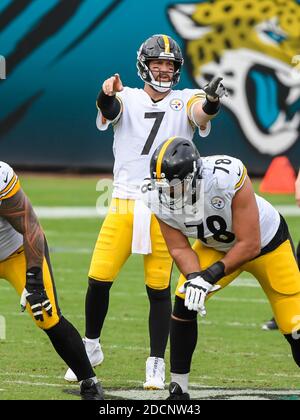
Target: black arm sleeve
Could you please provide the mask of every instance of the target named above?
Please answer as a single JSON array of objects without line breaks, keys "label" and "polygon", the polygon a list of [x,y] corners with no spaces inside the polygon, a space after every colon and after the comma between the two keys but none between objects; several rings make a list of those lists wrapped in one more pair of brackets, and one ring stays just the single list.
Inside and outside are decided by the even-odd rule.
[{"label": "black arm sleeve", "polygon": [[115,119],[118,115],[120,111],[121,107],[121,105],[119,101],[114,94],[114,96],[109,96],[104,93],[102,89],[101,90],[98,95],[96,103],[98,108],[101,110],[103,116],[107,119],[111,121]]}]

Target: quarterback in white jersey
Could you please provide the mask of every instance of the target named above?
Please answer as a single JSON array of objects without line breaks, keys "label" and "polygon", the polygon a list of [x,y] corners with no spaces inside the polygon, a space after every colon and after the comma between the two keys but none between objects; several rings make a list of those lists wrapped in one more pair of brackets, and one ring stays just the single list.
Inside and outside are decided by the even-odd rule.
[{"label": "quarterback in white jersey", "polygon": [[[0,162],[0,277],[8,281],[21,297],[21,307],[23,312],[26,308],[39,328],[45,331],[58,355],[69,365],[73,366],[81,382],[80,389],[82,399],[103,400],[103,391],[96,378],[79,334],[72,324],[65,319],[59,309],[48,249],[46,239],[28,198],[22,190],[18,177],[10,166],[4,162]],[[36,369],[38,365],[45,369],[42,351],[39,359],[35,360],[28,355],[26,363],[27,368]],[[32,346],[36,348],[39,344],[33,341]]]},{"label": "quarterback in white jersey", "polygon": [[[171,310],[170,283],[172,264],[157,221],[140,199],[140,187],[145,177],[149,176],[149,165],[152,151],[164,141],[165,137],[178,133],[192,140],[196,128],[202,136],[208,135],[210,128],[210,120],[217,114],[220,104],[219,98],[227,92],[218,77],[212,79],[210,83],[201,90],[195,89],[172,90],[179,81],[183,59],[181,51],[177,43],[167,35],[154,35],[145,41],[138,51],[137,60],[138,74],[145,84],[143,89],[124,87],[118,73],[104,81],[97,99],[98,114],[96,122],[99,130],[106,130],[111,123],[114,131],[113,153],[115,158],[113,199],[107,216],[104,221],[94,250],[89,273],[89,285],[86,298],[86,334],[85,342],[90,344],[91,351],[87,348],[87,352],[94,364],[99,364],[102,360],[93,357],[94,349],[100,348],[99,339],[108,308],[110,289],[118,273],[131,253],[143,254],[146,289],[150,304],[149,322],[150,354],[146,364],[146,378],[144,389],[163,389],[165,378],[164,356],[169,332],[169,322]],[[70,369],[64,377],[70,381],[77,379]]]},{"label": "quarterback in white jersey", "polygon": [[[188,388],[188,377],[193,353],[197,340],[197,312],[202,316],[206,315],[205,300],[208,296],[229,284],[243,271],[249,272],[256,277],[268,298],[280,330],[290,344],[295,362],[300,368],[300,325],[298,321],[300,313],[300,275],[287,225],[283,217],[264,199],[254,194],[251,182],[241,161],[230,156],[214,156],[201,158],[194,144],[185,138],[172,137],[159,146],[152,156],[150,165],[151,181],[142,186],[142,194],[145,202],[158,218],[162,232],[171,255],[181,272],[176,291],[175,303],[171,320],[171,379],[169,399],[189,399]],[[188,240],[189,236],[196,239],[192,248]]]},{"label": "quarterback in white jersey", "polygon": [[[139,198],[140,187],[144,179],[149,176],[150,152],[155,150],[165,138],[165,133],[179,133],[180,136],[193,139],[196,126],[191,117],[191,105],[196,102],[200,103],[206,99],[203,91],[194,89],[172,90],[158,102],[152,100],[148,93],[143,89],[125,87],[122,91],[117,93],[116,97],[120,102],[120,113],[113,125],[114,135],[113,151],[115,159],[114,168],[114,185],[113,198],[135,199]],[[210,120],[202,128],[198,127],[199,133],[203,137],[208,135],[210,130]],[[103,118],[99,109],[97,123],[100,130],[107,126],[107,122],[103,126],[100,122]]]}]

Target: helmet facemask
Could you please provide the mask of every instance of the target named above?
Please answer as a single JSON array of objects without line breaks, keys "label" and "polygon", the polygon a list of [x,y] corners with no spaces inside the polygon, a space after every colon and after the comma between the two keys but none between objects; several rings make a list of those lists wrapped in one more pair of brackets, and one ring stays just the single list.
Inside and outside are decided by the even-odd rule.
[{"label": "helmet facemask", "polygon": [[180,210],[184,208],[187,204],[191,205],[195,203],[196,191],[196,181],[199,171],[196,163],[194,160],[193,164],[194,168],[192,173],[187,174],[183,180],[178,179],[174,179],[169,182],[169,181],[163,178],[159,180],[155,180],[155,184],[154,186],[158,191],[160,201],[163,206],[173,211]]},{"label": "helmet facemask", "polygon": [[[175,66],[176,63],[174,61],[174,70],[170,78],[170,81],[166,81],[156,80],[151,70],[150,69],[150,61],[154,61],[153,60],[150,60],[144,64],[147,68],[148,73],[150,80],[150,81],[145,80],[145,83],[149,84],[151,87],[157,91],[162,93],[167,92],[171,89],[179,82],[180,76],[180,69],[179,71],[178,67],[176,71]],[[162,73],[166,73],[165,71]],[[170,75],[169,71],[168,74]]]}]

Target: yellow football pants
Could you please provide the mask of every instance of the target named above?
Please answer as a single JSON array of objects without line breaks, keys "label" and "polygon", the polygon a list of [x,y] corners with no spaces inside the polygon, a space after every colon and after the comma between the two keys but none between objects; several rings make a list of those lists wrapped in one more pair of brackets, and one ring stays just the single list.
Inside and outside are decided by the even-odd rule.
[{"label": "yellow football pants", "polygon": [[[21,295],[26,283],[26,257],[22,246],[21,248],[5,260],[0,262],[0,277],[8,281],[15,289],[19,295]],[[32,317],[37,326],[45,330],[52,328],[59,322],[60,316],[60,311],[58,307],[54,282],[51,273],[51,268],[49,259],[45,256],[43,264],[43,279],[46,292],[49,299],[52,305],[52,315],[50,318],[44,310],[43,312],[44,318],[43,322],[35,320],[34,318],[29,304],[25,307]]]},{"label": "yellow football pants", "polygon": [[[99,281],[113,282],[122,267],[131,253],[131,248],[133,229],[133,224],[134,200],[115,199],[112,200],[108,214],[105,219],[101,228],[95,247],[89,272],[89,277]],[[170,256],[166,245],[161,233],[159,225],[154,215],[152,215],[151,222],[151,235],[152,253],[144,256],[144,264],[145,282],[148,287],[158,290],[166,289],[169,285],[170,281],[172,266],[172,260]]]},{"label": "yellow football pants", "polygon": [[[289,334],[300,329],[300,273],[292,249],[290,242],[288,240],[283,243],[275,250],[246,263],[233,273],[216,282],[224,288],[236,278],[241,272],[245,271],[253,274],[259,282],[267,297],[272,307],[273,312],[280,331],[284,334]],[[192,247],[199,257],[200,265],[203,270],[223,257],[224,253],[215,250],[204,246],[197,240]],[[178,288],[185,282],[185,278],[182,274],[179,278],[176,290],[176,295],[184,299],[184,295],[178,293]],[[215,293],[211,293],[208,297],[210,297]]]}]

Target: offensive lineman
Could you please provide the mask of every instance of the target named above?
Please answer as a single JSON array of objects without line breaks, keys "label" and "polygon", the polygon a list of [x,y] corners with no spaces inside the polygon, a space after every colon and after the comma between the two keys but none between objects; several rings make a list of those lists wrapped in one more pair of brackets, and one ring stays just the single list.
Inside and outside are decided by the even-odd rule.
[{"label": "offensive lineman", "polygon": [[[29,200],[21,188],[19,180],[11,167],[4,162],[0,162],[0,278],[6,279],[16,290],[21,297],[21,305],[23,312],[26,307],[38,327],[45,331],[58,355],[64,360],[67,365],[72,365],[77,374],[80,381],[80,392],[83,400],[103,400],[103,392],[86,354],[84,345],[78,332],[70,322],[62,316],[58,305],[55,287],[46,239]],[[30,364],[35,362],[31,359]]]},{"label": "offensive lineman", "polygon": [[[300,309],[300,275],[287,225],[284,219],[271,204],[254,193],[246,169],[240,160],[229,156],[212,156],[201,159],[196,147],[188,140],[174,136],[157,148],[151,159],[151,183],[143,199],[158,218],[162,232],[171,255],[181,272],[177,287],[170,332],[171,352],[171,378],[169,399],[189,399],[188,388],[188,379],[192,357],[197,341],[197,312],[202,316],[206,315],[205,300],[208,294],[226,286],[231,282],[243,271],[249,272],[256,277],[268,298],[280,330],[290,344],[295,363],[300,367],[300,327],[299,323]],[[190,246],[189,237],[196,238],[194,245]]]},{"label": "offensive lineman", "polygon": [[[144,254],[144,265],[146,289],[150,304],[149,323],[150,345],[150,356],[147,360],[145,389],[164,389],[165,369],[164,356],[168,338],[171,311],[170,282],[172,264],[157,221],[139,199],[140,186],[145,177],[149,176],[149,163],[152,152],[165,138],[166,132],[170,136],[177,133],[192,140],[196,127],[201,136],[207,136],[210,130],[210,121],[218,112],[220,105],[219,98],[227,93],[219,78],[215,78],[205,87],[205,91],[194,89],[172,90],[179,81],[183,60],[180,48],[171,37],[164,35],[154,35],[145,41],[139,49],[137,59],[138,74],[145,84],[143,89],[124,87],[118,74],[105,80],[97,99],[98,114],[96,123],[99,130],[106,130],[111,123],[114,130],[114,186],[113,197],[109,212],[103,223],[94,251],[89,272],[88,288],[86,298],[86,321],[85,344],[88,355],[93,366],[100,364],[104,358],[99,340],[105,318],[108,310],[110,289],[118,273],[131,253]],[[70,368],[65,375],[65,379],[71,381],[77,380]]]}]

